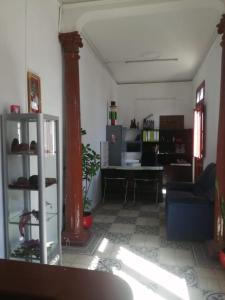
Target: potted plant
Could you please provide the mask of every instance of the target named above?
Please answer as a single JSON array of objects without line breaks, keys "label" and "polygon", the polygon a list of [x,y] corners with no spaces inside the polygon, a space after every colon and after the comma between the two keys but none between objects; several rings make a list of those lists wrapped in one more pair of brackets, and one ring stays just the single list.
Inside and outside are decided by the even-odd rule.
[{"label": "potted plant", "polygon": [[[92,225],[93,219],[91,212],[92,206],[92,202],[90,198],[89,200],[89,191],[93,178],[97,173],[100,168],[100,155],[95,152],[90,146],[90,144],[88,144],[84,145],[82,142],[82,165],[83,193],[83,210],[84,208],[83,217],[83,227],[87,229]],[[81,129],[81,134],[82,136],[86,134],[85,130]]]},{"label": "potted plant", "polygon": [[[223,221],[223,225],[225,231],[225,202],[224,197],[222,197],[221,202],[221,214]],[[219,252],[219,259],[221,264],[225,269],[225,248],[222,248]],[[217,180],[216,181],[216,189],[218,197],[218,199],[220,199],[219,188],[219,184]]]}]

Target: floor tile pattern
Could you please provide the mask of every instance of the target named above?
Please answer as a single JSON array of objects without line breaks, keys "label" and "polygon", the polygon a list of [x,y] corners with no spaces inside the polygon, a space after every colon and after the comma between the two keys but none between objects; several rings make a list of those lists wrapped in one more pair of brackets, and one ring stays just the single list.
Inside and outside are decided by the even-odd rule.
[{"label": "floor tile pattern", "polygon": [[208,262],[207,257],[200,253],[205,246],[199,243],[167,241],[166,236],[164,205],[147,204],[136,203],[135,205],[129,204],[125,206],[117,203],[107,203],[98,208],[94,214],[94,223],[92,228],[92,232],[97,233],[101,238],[99,245],[90,255],[81,254],[71,251],[63,253],[63,265],[68,266],[110,272],[121,277],[128,282],[133,290],[134,300],[154,299],[159,300],[225,300],[225,270],[221,268],[217,262]]}]

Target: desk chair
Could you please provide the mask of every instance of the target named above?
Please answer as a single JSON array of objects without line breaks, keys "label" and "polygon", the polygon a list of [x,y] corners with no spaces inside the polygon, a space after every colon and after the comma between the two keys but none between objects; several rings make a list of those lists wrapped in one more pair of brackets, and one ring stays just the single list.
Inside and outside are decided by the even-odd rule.
[{"label": "desk chair", "polygon": [[159,198],[159,180],[156,178],[152,179],[138,178],[134,178],[133,189],[133,204],[137,203],[136,202],[136,190],[138,187],[139,183],[147,183],[152,184],[156,189],[155,202],[157,205]]},{"label": "desk chair", "polygon": [[112,178],[108,177],[104,177],[104,184],[103,199],[102,198],[103,203],[105,203],[105,199],[107,188],[107,187],[110,183],[111,182],[115,181],[122,184],[122,185],[124,189],[124,203],[123,201],[124,205],[127,201],[128,184],[128,182],[127,178],[113,177]]}]

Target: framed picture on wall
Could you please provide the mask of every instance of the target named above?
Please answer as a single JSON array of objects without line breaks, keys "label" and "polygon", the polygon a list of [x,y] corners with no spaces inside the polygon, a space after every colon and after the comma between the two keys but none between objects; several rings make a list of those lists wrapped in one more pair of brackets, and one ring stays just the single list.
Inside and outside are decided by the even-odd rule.
[{"label": "framed picture on wall", "polygon": [[41,90],[40,77],[34,73],[28,72],[27,75],[27,79],[28,97],[28,112],[33,113],[41,113]]}]

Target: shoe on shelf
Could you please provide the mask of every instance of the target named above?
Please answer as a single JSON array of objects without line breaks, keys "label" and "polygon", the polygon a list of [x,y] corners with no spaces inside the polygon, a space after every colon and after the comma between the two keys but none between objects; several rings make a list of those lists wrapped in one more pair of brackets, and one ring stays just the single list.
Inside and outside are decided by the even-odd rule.
[{"label": "shoe on shelf", "polygon": [[14,138],[11,145],[11,152],[18,152],[19,144],[19,140],[16,138]]},{"label": "shoe on shelf", "polygon": [[30,152],[35,153],[36,155],[37,151],[37,142],[33,140],[32,142],[31,140],[30,147]]}]

